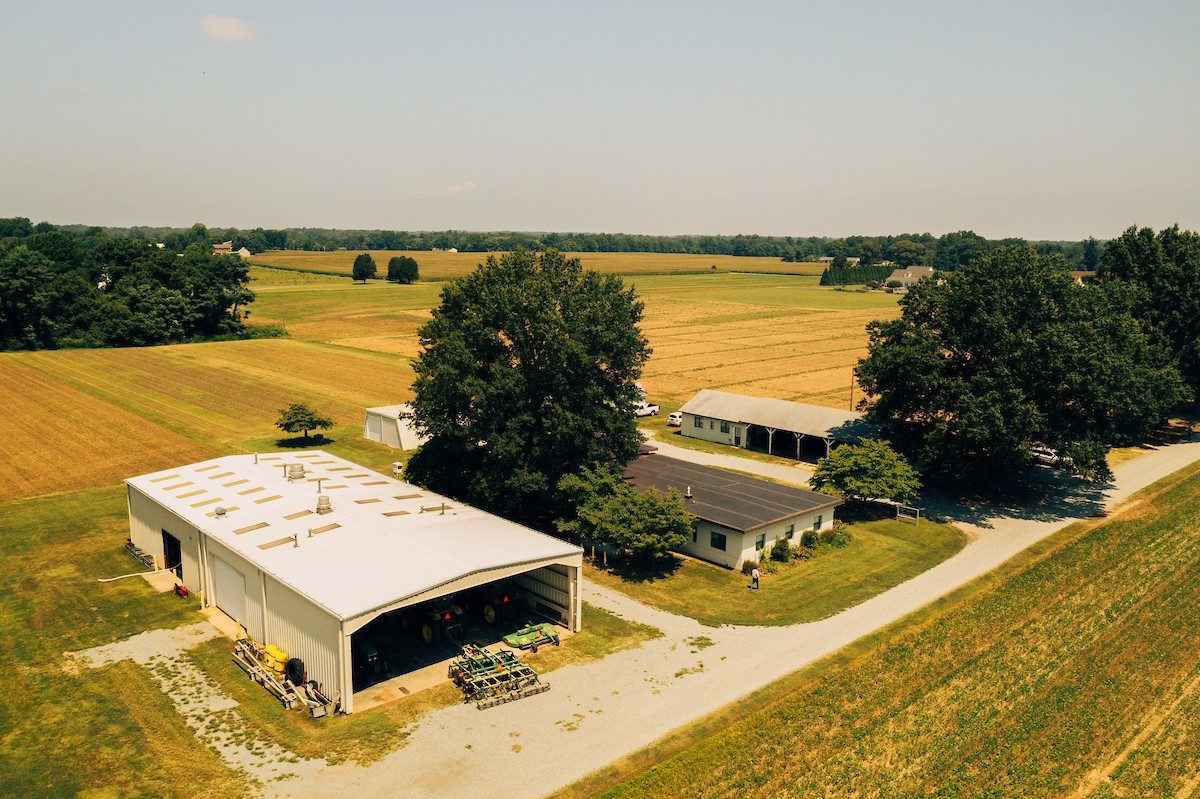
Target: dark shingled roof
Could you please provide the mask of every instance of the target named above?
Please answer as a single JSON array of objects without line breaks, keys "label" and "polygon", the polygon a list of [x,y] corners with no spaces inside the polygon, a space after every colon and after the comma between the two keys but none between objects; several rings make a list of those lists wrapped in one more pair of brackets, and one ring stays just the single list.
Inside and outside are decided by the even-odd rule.
[{"label": "dark shingled roof", "polygon": [[641,489],[655,488],[664,492],[669,488],[676,488],[682,495],[690,485],[693,498],[685,501],[688,511],[695,517],[743,533],[786,521],[790,518],[841,505],[842,499],[716,468],[697,464],[657,454],[643,454],[630,463],[624,471],[627,481]]}]

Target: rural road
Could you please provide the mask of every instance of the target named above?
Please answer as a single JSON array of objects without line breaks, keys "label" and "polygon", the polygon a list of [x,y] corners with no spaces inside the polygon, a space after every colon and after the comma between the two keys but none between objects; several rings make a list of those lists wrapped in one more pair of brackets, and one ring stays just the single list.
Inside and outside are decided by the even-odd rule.
[{"label": "rural road", "polygon": [[[318,764],[302,778],[267,784],[266,793],[282,797],[462,797],[536,797],[561,787],[766,684],[900,618],[989,571],[1031,545],[1072,522],[1119,503],[1151,483],[1200,459],[1200,441],[1160,448],[1116,469],[1115,485],[1103,492],[1081,489],[1032,506],[1005,510],[939,508],[972,534],[972,540],[959,553],[930,570],[874,598],[825,620],[782,628],[702,627],[697,622],[650,608],[617,593],[587,583],[585,600],[626,617],[651,624],[664,631],[664,637],[593,663],[561,668],[549,675],[550,692],[481,712],[466,704],[430,713],[415,728],[406,745],[372,766]],[[737,469],[752,471],[772,465],[738,459]],[[700,647],[694,636],[707,636],[712,645]]]}]

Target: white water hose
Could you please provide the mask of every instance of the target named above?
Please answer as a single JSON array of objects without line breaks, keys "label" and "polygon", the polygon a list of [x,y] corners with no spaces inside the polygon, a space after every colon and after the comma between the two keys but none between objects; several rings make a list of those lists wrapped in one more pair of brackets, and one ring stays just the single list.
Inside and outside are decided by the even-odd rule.
[{"label": "white water hose", "polygon": [[106,583],[130,577],[144,576],[157,573],[173,571],[178,568],[180,564],[176,564],[176,566],[156,570],[149,572],[140,572],[127,574],[109,578],[101,578],[97,581],[101,583]]}]

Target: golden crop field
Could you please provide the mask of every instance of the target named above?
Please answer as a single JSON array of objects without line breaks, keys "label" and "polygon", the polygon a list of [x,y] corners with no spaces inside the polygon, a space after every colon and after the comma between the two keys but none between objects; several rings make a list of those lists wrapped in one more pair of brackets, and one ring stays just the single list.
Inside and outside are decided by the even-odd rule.
[{"label": "golden crop field", "polygon": [[0,437],[4,442],[4,457],[0,459],[0,501],[117,482],[131,475],[213,456],[214,450],[203,442],[176,433],[104,399],[68,385],[32,366],[26,354],[0,354],[0,406],[5,410],[0,419]]},{"label": "golden crop field", "polygon": [[[580,258],[585,268],[619,274],[684,273],[710,271],[726,272],[739,271],[790,274],[819,275],[825,266],[814,263],[786,263],[777,258],[663,253],[590,253],[568,253]],[[386,266],[390,258],[405,255],[417,260],[422,280],[446,280],[466,274],[486,259],[488,253],[385,250],[343,250],[328,252],[279,250],[264,252],[252,257],[251,264],[349,275],[355,256],[367,251],[375,261],[381,280],[386,274]]]}]

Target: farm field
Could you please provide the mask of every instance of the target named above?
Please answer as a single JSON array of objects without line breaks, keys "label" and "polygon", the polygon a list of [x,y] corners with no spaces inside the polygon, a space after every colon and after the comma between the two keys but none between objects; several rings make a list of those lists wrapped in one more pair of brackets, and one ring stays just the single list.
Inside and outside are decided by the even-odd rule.
[{"label": "farm field", "polygon": [[613,588],[641,602],[715,627],[724,624],[776,626],[809,622],[825,618],[876,595],[928,569],[959,551],[968,542],[964,533],[950,525],[923,519],[919,525],[884,517],[855,521],[849,525],[853,539],[842,549],[825,547],[819,557],[779,566],[777,573],[763,573],[760,591],[744,591],[748,578],[742,573],[691,558],[673,556],[680,566],[668,575],[624,574],[615,563],[608,569],[587,568],[586,577],[602,586]]},{"label": "farm field", "polygon": [[[644,330],[654,351],[641,380],[652,398],[664,405],[664,411],[674,409],[701,388],[709,387],[840,407],[848,406],[852,368],[866,352],[865,324],[876,318],[892,318],[898,314],[895,296],[876,292],[841,291],[818,285],[815,276],[719,274],[639,275],[628,278],[645,304]],[[437,284],[389,285],[379,281],[357,286],[344,278],[255,268],[253,288],[258,294],[252,319],[261,324],[283,324],[294,337],[412,358],[418,353],[416,333],[438,301]]]},{"label": "farm field", "polygon": [[[740,271],[789,274],[819,275],[825,266],[817,263],[788,263],[773,257],[622,252],[600,253],[567,253],[579,258],[585,268],[622,275],[661,273],[682,273],[712,271],[715,265],[718,272]],[[380,278],[386,277],[386,264],[392,257],[409,256],[417,260],[422,280],[447,280],[467,274],[486,259],[489,253],[386,250],[346,250],[323,252],[278,250],[264,252],[251,257],[251,264],[327,273],[349,275],[355,256],[367,251],[376,263]]]},{"label": "farm field", "polygon": [[1076,523],[1014,559],[991,575],[827,659],[769,687],[560,794],[564,796],[640,797],[762,795],[883,797],[887,796],[1194,797],[1200,776],[1200,616],[1195,609],[1200,580],[1200,467],[1194,466],[1155,484],[1112,520]]}]

